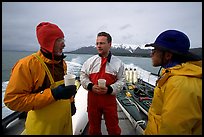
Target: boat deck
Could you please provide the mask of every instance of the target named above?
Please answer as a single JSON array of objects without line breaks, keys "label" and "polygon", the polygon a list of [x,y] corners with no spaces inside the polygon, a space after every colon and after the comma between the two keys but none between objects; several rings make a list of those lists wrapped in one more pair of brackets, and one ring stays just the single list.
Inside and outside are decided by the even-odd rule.
[{"label": "boat deck", "polygon": [[[121,129],[121,135],[135,135],[137,134],[136,131],[131,123],[118,104],[117,112],[118,110],[119,124],[119,125]],[[4,133],[6,135],[20,135],[24,129],[25,119],[17,119],[15,120],[7,126],[7,127]],[[103,136],[104,135],[108,135],[105,124],[105,120],[102,118],[102,123],[101,128]],[[88,135],[88,123],[86,127],[84,130],[82,135]]]},{"label": "boat deck", "polygon": [[[121,135],[136,135],[136,131],[133,127],[133,126],[127,117],[122,110],[118,104],[117,111],[118,111],[119,125],[121,129]],[[105,121],[102,117],[102,120],[101,129],[102,135],[108,135],[108,133],[106,129]],[[83,133],[81,134],[84,135],[88,135],[88,123]]]},{"label": "boat deck", "polygon": [[[152,94],[153,92],[153,88],[157,78],[157,76],[151,75],[152,74],[141,69],[137,69],[140,73],[140,78],[137,79],[137,83],[136,87],[129,85],[129,83],[127,82],[124,90],[125,92],[119,96],[117,96],[118,107],[117,108],[119,120],[119,125],[121,129],[121,135],[140,135],[142,134],[147,122],[147,110],[144,111],[145,105],[144,107],[143,101],[137,101],[138,100],[140,96],[139,91],[145,92],[145,96],[150,90]],[[76,135],[88,135],[88,125],[89,127],[88,121],[87,110],[86,112],[87,106],[84,104],[87,104],[87,95],[88,91],[87,91],[81,86],[80,86],[75,97],[75,104],[78,109],[77,110],[76,114],[72,117],[73,127],[73,134]],[[25,125],[25,118],[12,118],[10,117],[9,121],[6,120],[2,125],[3,134],[8,135],[19,135],[23,132]],[[101,127],[102,135],[108,135],[106,128],[105,121],[102,117],[102,122]],[[2,112],[4,112],[2,116],[2,120],[12,112],[12,111],[7,110],[7,108],[3,106],[2,107]],[[125,94],[127,91],[132,95],[129,99],[129,95],[127,101],[126,97],[127,95]],[[134,91],[132,90],[136,88],[139,89]],[[138,93],[138,96],[135,96],[135,93]],[[133,87],[133,89],[129,89],[129,87]],[[12,122],[8,124],[9,123],[12,119]],[[144,102],[148,103],[149,102],[145,101]],[[4,97],[4,93],[3,91],[3,95]],[[122,104],[121,102],[122,99]],[[3,105],[3,100],[2,103]],[[138,108],[139,105],[139,110]]]}]

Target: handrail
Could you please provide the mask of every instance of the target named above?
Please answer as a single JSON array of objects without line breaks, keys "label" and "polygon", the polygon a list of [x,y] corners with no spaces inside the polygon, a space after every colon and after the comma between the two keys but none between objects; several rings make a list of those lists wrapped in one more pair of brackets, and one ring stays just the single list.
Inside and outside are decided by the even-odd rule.
[{"label": "handrail", "polygon": [[26,112],[22,112],[14,111],[13,113],[7,116],[3,119],[2,120],[2,130],[4,131],[6,129],[7,125],[13,121],[18,118],[25,118],[27,114]]}]

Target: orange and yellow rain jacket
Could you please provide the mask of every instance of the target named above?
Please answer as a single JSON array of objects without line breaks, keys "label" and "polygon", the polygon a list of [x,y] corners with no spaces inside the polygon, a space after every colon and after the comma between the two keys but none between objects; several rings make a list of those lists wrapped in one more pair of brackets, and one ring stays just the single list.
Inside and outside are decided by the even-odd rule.
[{"label": "orange and yellow rain jacket", "polygon": [[[63,77],[67,72],[67,66],[64,60],[59,60],[59,61],[49,59],[44,56],[40,50],[35,54],[33,54],[21,59],[14,65],[8,85],[6,89],[4,100],[5,105],[12,110],[17,111],[24,111],[28,112],[26,122],[25,124],[26,134],[66,134],[71,135],[72,133],[71,108],[70,110],[70,99],[64,100],[60,100],[56,101],[53,97],[51,92],[51,88],[55,88],[59,85],[64,83]],[[50,72],[48,75],[43,65],[37,57],[39,57],[46,65]],[[54,61],[54,70],[55,68],[54,74],[52,74],[53,62]]]}]

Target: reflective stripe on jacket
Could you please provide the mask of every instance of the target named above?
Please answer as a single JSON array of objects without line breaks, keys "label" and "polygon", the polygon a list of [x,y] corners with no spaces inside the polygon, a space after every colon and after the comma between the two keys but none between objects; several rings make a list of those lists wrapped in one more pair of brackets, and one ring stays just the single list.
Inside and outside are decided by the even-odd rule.
[{"label": "reflective stripe on jacket", "polygon": [[188,134],[202,134],[202,66],[202,61],[192,62],[182,63],[181,65],[177,65],[171,68],[169,68],[163,71],[162,76],[157,83],[157,85],[154,91],[154,96],[149,110],[148,117],[148,121],[147,126],[144,133],[147,134]]}]

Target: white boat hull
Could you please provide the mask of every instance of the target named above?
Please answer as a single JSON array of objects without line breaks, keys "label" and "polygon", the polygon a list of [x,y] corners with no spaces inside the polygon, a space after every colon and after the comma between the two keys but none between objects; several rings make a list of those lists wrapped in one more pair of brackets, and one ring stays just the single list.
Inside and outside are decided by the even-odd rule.
[{"label": "white boat hull", "polygon": [[75,97],[75,101],[76,111],[75,115],[72,116],[73,131],[73,135],[81,135],[83,132],[88,122],[87,105],[87,97],[88,91],[81,86],[80,86]]}]

